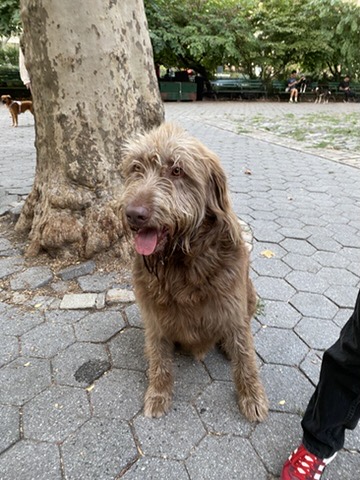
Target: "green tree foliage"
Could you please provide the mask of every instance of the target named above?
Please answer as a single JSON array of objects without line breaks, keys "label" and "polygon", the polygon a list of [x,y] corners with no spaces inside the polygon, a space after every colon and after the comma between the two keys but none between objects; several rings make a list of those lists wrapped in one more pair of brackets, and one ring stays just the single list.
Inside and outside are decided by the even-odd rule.
[{"label": "green tree foliage", "polygon": [[4,37],[7,38],[14,34],[18,33],[20,30],[20,19],[19,4],[19,0],[1,0],[0,5],[0,37]]}]

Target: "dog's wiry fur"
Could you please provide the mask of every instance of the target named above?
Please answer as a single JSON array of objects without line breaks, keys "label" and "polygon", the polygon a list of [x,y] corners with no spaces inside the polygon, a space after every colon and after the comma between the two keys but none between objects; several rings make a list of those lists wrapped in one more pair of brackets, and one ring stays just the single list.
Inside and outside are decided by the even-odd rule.
[{"label": "dog's wiry fur", "polygon": [[145,324],[146,355],[149,361],[149,383],[145,398],[144,412],[146,416],[159,417],[168,410],[171,403],[173,379],[172,368],[173,347],[176,342],[201,360],[216,343],[220,343],[231,360],[235,384],[238,392],[240,409],[250,421],[263,421],[268,411],[268,402],[259,376],[250,323],[256,307],[256,294],[249,276],[249,254],[242,238],[239,222],[230,205],[225,175],[216,155],[180,128],[171,124],[164,124],[147,134],[141,135],[128,144],[124,163],[125,189],[122,200],[122,211],[124,226],[128,234],[133,234],[137,251],[133,272],[134,289]]},{"label": "dog's wiry fur", "polygon": [[14,101],[10,95],[1,95],[1,101],[8,107],[12,120],[12,126],[17,128],[18,124],[18,115],[27,111],[30,111],[34,115],[33,109],[33,105],[32,101],[28,100],[24,101]]}]

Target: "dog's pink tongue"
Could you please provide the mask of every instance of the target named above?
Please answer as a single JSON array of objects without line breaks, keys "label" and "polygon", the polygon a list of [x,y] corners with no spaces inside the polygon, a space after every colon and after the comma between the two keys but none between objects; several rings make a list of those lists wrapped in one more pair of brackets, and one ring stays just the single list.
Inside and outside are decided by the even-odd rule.
[{"label": "dog's pink tongue", "polygon": [[150,255],[153,253],[156,247],[158,238],[156,229],[148,229],[144,230],[141,230],[136,234],[135,239],[135,248],[138,253],[145,256]]}]

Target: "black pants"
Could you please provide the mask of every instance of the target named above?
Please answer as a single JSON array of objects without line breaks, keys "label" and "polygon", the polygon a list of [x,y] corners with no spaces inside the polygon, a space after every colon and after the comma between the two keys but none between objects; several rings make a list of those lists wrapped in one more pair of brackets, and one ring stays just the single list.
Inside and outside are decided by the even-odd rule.
[{"label": "black pants", "polygon": [[328,458],[343,447],[345,438],[345,430],[355,428],[360,418],[360,292],[359,292],[353,314],[343,328],[336,343],[325,352],[323,358],[319,382],[306,410],[302,423],[304,433],[303,442],[307,449],[320,458]]}]

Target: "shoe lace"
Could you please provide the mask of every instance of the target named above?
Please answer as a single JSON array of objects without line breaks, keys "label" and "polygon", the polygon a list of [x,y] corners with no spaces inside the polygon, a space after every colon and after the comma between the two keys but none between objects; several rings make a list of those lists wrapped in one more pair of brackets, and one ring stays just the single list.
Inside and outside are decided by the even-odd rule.
[{"label": "shoe lace", "polygon": [[296,469],[299,474],[303,476],[299,477],[304,480],[319,480],[323,471],[325,467],[325,463],[314,455],[309,453],[300,456],[294,459],[293,465]]}]

